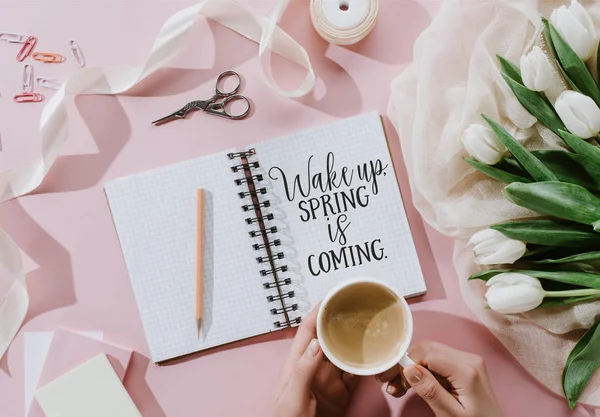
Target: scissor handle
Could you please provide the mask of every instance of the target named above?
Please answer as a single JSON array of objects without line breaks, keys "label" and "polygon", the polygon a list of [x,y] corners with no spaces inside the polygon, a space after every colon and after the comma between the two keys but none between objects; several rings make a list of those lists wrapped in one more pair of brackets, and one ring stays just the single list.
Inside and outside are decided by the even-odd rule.
[{"label": "scissor handle", "polygon": [[[220,74],[217,79],[216,86],[216,91],[217,95],[225,97],[232,96],[237,93],[241,85],[241,79],[240,75],[236,72],[231,70],[229,70]],[[237,84],[230,92],[222,91],[218,86],[229,77],[237,77]]]},{"label": "scissor handle", "polygon": [[[206,107],[205,112],[227,118],[232,119],[243,119],[249,114],[251,106],[250,101],[245,96],[239,95],[228,95],[222,102],[214,103],[216,102],[211,103]],[[228,107],[229,104],[236,101],[245,101],[246,107],[244,111],[238,114],[233,114],[229,112]]]}]

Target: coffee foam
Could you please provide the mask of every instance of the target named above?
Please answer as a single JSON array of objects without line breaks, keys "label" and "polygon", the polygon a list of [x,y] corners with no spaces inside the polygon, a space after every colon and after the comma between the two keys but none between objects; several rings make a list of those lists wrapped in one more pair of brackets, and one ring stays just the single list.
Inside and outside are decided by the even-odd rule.
[{"label": "coffee foam", "polygon": [[380,285],[371,283],[357,283],[343,289],[331,298],[325,307],[322,316],[323,338],[321,342],[326,344],[331,353],[340,361],[354,367],[371,367],[383,364],[395,357],[407,336],[408,327],[404,309],[396,295]]}]

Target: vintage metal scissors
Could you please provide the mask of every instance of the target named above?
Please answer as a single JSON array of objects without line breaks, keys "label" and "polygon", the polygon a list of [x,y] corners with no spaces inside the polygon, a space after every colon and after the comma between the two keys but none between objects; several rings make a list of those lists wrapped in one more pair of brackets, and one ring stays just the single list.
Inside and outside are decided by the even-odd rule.
[{"label": "vintage metal scissors", "polygon": [[[235,120],[244,118],[250,113],[250,101],[244,96],[237,94],[241,84],[241,77],[237,72],[229,70],[221,73],[217,79],[214,96],[208,100],[198,100],[189,102],[179,110],[169,115],[155,121],[151,124],[158,125],[168,122],[172,120],[184,118],[191,110],[202,110],[207,113]],[[234,101],[240,101],[245,103],[245,110],[239,114],[232,113],[227,109]],[[228,77],[236,78],[237,82],[235,86],[232,90],[227,92],[221,90],[220,85],[223,85],[225,81]]]}]

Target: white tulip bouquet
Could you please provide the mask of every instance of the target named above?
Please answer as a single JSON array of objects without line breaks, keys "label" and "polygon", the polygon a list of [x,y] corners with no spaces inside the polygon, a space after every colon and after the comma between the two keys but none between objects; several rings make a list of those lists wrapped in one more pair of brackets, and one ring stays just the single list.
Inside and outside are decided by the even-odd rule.
[{"label": "white tulip bouquet", "polygon": [[[550,23],[544,19],[545,52],[537,46],[521,58],[520,68],[499,56],[502,76],[523,107],[564,142],[564,149],[529,151],[497,122],[483,115],[486,125],[472,125],[464,131],[462,142],[472,158],[465,158],[466,162],[489,177],[507,184],[503,191],[504,197],[515,204],[538,213],[542,217],[496,224],[473,235],[469,242],[474,252],[476,263],[493,267],[471,275],[470,280],[484,280],[487,286],[486,299],[490,308],[502,314],[518,314],[538,308],[551,308],[600,299],[600,149],[596,140],[600,131],[600,101],[599,74],[592,74],[586,63],[600,47],[591,16],[576,0],[572,0],[570,7],[563,6],[553,12]],[[563,390],[572,409],[575,405],[586,385],[600,364],[600,328],[597,322],[583,335],[570,354],[563,370]],[[552,101],[550,91],[556,91],[558,73],[568,88]]]}]

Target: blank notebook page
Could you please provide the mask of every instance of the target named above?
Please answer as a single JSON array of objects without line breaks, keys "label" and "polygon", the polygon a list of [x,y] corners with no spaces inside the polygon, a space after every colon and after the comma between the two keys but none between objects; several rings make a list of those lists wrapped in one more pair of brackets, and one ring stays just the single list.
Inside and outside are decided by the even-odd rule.
[{"label": "blank notebook page", "polygon": [[[273,318],[259,276],[259,269],[245,220],[248,215],[240,208],[246,201],[237,194],[244,190],[233,182],[236,177],[231,168],[239,160],[229,160],[227,151],[114,180],[106,185],[106,192],[140,313],[153,361],[159,362],[222,344],[264,333],[273,329]],[[198,341],[195,311],[196,213],[196,191],[199,187],[205,189],[205,253],[204,308],[201,336]]]},{"label": "blank notebook page", "polygon": [[281,239],[285,258],[276,262],[289,266],[285,276],[291,277],[297,293],[293,303],[298,303],[304,312],[311,308],[335,285],[347,278],[365,276],[378,278],[388,283],[404,296],[412,296],[424,293],[426,288],[401,197],[380,117],[375,113],[368,113],[307,131],[256,144],[256,156],[261,162],[261,172],[266,179],[269,199],[273,202],[274,225],[278,228],[277,238]]}]

